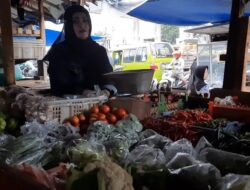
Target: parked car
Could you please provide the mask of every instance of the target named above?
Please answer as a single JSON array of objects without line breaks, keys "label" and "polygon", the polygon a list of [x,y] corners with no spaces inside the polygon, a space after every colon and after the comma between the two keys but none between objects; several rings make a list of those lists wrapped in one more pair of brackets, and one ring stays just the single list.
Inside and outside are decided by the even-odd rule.
[{"label": "parked car", "polygon": [[173,49],[173,48],[171,44],[166,42],[153,42],[151,43],[147,43],[130,46],[126,46],[114,49],[111,52],[113,63],[114,71],[117,68],[124,70],[130,70],[149,69],[153,69],[155,70],[154,77],[155,78],[159,81],[160,81],[162,76],[161,63],[169,63],[172,61],[173,55],[172,57]]}]

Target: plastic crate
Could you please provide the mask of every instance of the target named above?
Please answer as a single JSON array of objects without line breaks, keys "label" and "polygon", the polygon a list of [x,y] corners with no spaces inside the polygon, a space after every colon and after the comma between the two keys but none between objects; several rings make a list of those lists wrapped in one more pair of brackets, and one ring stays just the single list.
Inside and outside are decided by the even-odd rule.
[{"label": "plastic crate", "polygon": [[214,118],[225,118],[232,121],[239,121],[243,122],[250,123],[250,108],[231,107],[229,106],[216,105],[212,102],[209,102],[209,109],[210,115]]},{"label": "plastic crate", "polygon": [[48,101],[47,103],[48,107],[47,118],[49,120],[57,120],[61,123],[67,118],[68,118],[76,114],[78,114],[84,111],[85,111],[89,110],[92,106],[98,104],[102,104],[108,101],[108,98],[105,96],[97,96],[99,97],[89,98],[67,99],[63,100],[58,100]]}]

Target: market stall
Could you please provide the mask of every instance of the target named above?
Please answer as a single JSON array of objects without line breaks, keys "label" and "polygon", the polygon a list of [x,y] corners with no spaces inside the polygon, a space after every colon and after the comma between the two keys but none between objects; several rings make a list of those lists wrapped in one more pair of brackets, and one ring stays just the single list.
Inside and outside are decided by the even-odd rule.
[{"label": "market stall", "polygon": [[[249,129],[250,121],[249,94],[230,91],[215,90],[211,92],[211,98],[207,100],[207,108],[200,108],[198,103],[196,109],[188,109],[188,100],[185,95],[162,91],[150,92],[150,82],[147,88],[144,84],[144,91],[139,88],[132,90],[125,88],[119,90],[134,93],[129,97],[114,97],[110,99],[97,93],[95,97],[86,97],[74,95],[60,98],[41,94],[30,89],[16,86],[11,86],[0,93],[0,107],[0,153],[1,157],[0,184],[7,189],[15,189],[2,176],[8,174],[13,186],[23,180],[27,190],[37,184],[42,189],[121,189],[163,189],[180,189],[188,186],[192,189],[232,189],[237,187],[248,188],[250,179],[249,168]],[[29,179],[25,178],[27,173]]]},{"label": "market stall", "polygon": [[110,97],[100,94],[100,89],[96,88],[95,94],[90,97],[81,95],[65,95],[61,97],[53,96],[47,92],[11,85],[0,91],[0,186],[5,189],[18,189],[17,185],[23,183],[23,189],[63,189],[133,190],[178,189],[207,190],[212,189],[219,190],[250,189],[250,170],[249,166],[250,158],[250,114],[249,93],[237,90],[225,90],[219,89],[211,91],[210,97],[198,97],[193,99],[182,93],[174,93],[169,89],[151,90],[151,84],[154,70],[143,70],[112,73],[106,74],[107,79],[117,86],[118,92],[117,96]]}]

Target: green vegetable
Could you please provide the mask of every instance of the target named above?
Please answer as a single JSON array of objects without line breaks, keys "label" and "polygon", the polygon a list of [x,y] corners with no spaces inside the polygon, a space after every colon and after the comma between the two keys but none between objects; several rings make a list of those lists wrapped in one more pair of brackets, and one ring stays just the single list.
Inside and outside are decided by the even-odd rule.
[{"label": "green vegetable", "polygon": [[18,123],[14,118],[10,118],[8,121],[7,129],[11,130],[12,131],[16,130],[18,125]]},{"label": "green vegetable", "polygon": [[2,130],[3,132],[6,126],[6,121],[2,118],[0,118],[0,133]]},{"label": "green vegetable", "polygon": [[6,114],[2,113],[4,112],[0,112],[0,118],[4,119],[5,121],[7,118]]}]

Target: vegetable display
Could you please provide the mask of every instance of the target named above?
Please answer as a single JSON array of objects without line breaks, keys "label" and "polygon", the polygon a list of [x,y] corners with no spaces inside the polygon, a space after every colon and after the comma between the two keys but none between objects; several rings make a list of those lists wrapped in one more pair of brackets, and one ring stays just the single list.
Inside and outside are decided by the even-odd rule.
[{"label": "vegetable display", "polygon": [[182,110],[175,112],[172,116],[168,117],[154,118],[146,118],[146,119],[142,121],[144,127],[150,129],[152,129],[161,134],[164,136],[168,137],[174,141],[175,141],[182,138],[186,138],[193,142],[197,142],[200,137],[198,133],[192,130],[191,127],[196,125],[198,123],[211,121],[212,117],[208,114],[203,111],[199,110],[191,110],[183,111]]}]

